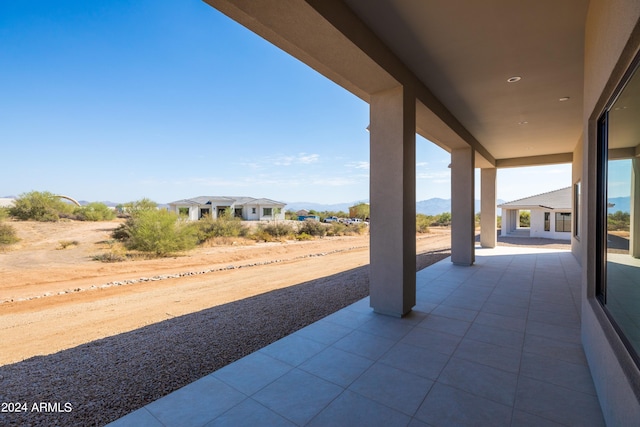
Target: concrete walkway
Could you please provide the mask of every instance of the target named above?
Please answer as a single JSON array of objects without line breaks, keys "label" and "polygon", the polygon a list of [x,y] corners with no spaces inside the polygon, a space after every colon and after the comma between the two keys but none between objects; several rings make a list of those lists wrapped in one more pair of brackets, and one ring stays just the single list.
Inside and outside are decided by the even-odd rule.
[{"label": "concrete walkway", "polygon": [[580,269],[570,252],[531,248],[499,247],[495,249],[476,249],[476,264],[471,267],[454,266],[448,258],[418,273],[418,303],[409,316],[399,319],[374,314],[364,299],[207,376],[114,422],[111,426],[410,426],[603,426],[604,422],[580,340]]}]

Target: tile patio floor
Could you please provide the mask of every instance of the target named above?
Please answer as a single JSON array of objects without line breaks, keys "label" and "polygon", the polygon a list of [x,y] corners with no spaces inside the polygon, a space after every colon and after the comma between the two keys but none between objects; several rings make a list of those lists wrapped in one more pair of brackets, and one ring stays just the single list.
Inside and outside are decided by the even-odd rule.
[{"label": "tile patio floor", "polygon": [[448,258],[417,274],[418,303],[410,315],[402,319],[373,314],[366,298],[154,402],[114,422],[111,426],[409,426],[603,426],[604,422],[580,340],[580,269],[570,252],[528,248],[500,247],[494,249],[476,249],[476,264],[471,267],[453,266]]}]

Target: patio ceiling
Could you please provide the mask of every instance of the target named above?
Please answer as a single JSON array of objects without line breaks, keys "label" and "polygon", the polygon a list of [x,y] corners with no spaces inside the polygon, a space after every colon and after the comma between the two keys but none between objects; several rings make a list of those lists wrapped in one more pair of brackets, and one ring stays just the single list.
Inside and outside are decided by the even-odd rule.
[{"label": "patio ceiling", "polygon": [[[575,147],[581,139],[583,122],[582,111],[584,36],[588,0],[530,0],[517,2],[502,0],[471,1],[425,0],[262,0],[205,0],[210,4],[361,98],[368,102],[371,94],[401,84],[414,89],[418,100],[417,117],[418,133],[447,150],[468,146],[477,150],[476,166],[508,166],[568,162]],[[522,77],[518,82],[508,83],[510,77]]]}]

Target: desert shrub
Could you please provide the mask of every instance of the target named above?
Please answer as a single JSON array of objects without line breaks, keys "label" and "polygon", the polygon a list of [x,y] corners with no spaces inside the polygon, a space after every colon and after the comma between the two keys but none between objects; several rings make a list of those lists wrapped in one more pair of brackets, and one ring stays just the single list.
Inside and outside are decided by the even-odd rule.
[{"label": "desert shrub", "polygon": [[427,215],[421,214],[417,214],[416,217],[416,231],[419,233],[429,233],[429,227],[431,220]]},{"label": "desert shrub", "polygon": [[319,237],[324,237],[327,233],[327,228],[321,223],[317,221],[304,221],[302,225],[298,229],[299,234],[306,234],[312,236]]},{"label": "desert shrub", "polygon": [[0,246],[7,246],[15,243],[21,240],[17,236],[17,234],[14,227],[9,224],[0,223]]},{"label": "desert shrub", "polygon": [[109,246],[109,251],[98,255],[93,257],[93,260],[108,263],[119,262],[124,262],[127,258],[125,249],[120,242],[112,241],[105,241]]},{"label": "desert shrub", "polygon": [[274,241],[274,237],[261,228],[257,228],[249,237],[257,242],[269,242]]},{"label": "desert shrub", "polygon": [[114,219],[116,215],[115,212],[103,203],[98,202],[94,202],[84,206],[78,207],[74,210],[74,214],[76,215],[77,219],[84,221],[106,221]]},{"label": "desert shrub", "polygon": [[607,229],[610,231],[630,231],[630,214],[626,212],[618,211],[617,212],[608,214],[607,217]]},{"label": "desert shrub", "polygon": [[430,225],[433,226],[450,226],[451,224],[451,213],[447,212],[445,212],[438,215],[433,216]]},{"label": "desert shrub", "polygon": [[43,192],[33,191],[31,192],[22,194],[15,200],[14,205],[9,210],[9,214],[14,217],[21,220],[50,221],[55,221],[59,220],[61,216],[67,216],[73,213],[73,206],[60,200],[60,198],[49,192]]},{"label": "desert shrub", "polygon": [[126,222],[121,224],[113,230],[111,234],[112,238],[120,241],[124,241],[129,239],[130,235],[129,228],[133,225],[133,221],[130,217]]},{"label": "desert shrub", "polygon": [[125,241],[125,246],[129,249],[153,253],[158,256],[165,256],[172,253],[192,249],[197,244],[197,237],[194,228],[189,226],[184,222],[178,220],[178,216],[165,210],[146,210],[139,211],[126,224],[126,231],[129,236]]},{"label": "desert shrub", "polygon": [[118,206],[117,209],[126,217],[134,217],[140,212],[150,211],[154,211],[158,209],[157,203],[147,198],[144,198],[139,200],[126,203]]},{"label": "desert shrub", "polygon": [[275,238],[285,238],[292,237],[296,234],[292,225],[287,223],[270,223],[272,224],[259,225],[258,232],[262,231],[268,235]]},{"label": "desert shrub", "polygon": [[369,229],[367,225],[363,223],[356,223],[348,226],[347,228],[350,232],[350,234],[359,234],[357,235],[365,234],[367,233]]},{"label": "desert shrub", "polygon": [[338,222],[332,222],[328,228],[327,231],[327,235],[330,236],[342,236],[347,234],[348,232],[348,228],[345,224]]},{"label": "desert shrub", "polygon": [[296,240],[301,241],[311,240],[315,238],[313,236],[303,232],[297,235],[296,236]]},{"label": "desert shrub", "polygon": [[72,240],[63,240],[58,242],[59,244],[58,250],[59,249],[65,249],[72,246],[78,246],[79,244],[79,242],[75,240],[71,241]]},{"label": "desert shrub", "polygon": [[4,220],[5,219],[9,216],[9,208],[0,208],[0,221]]},{"label": "desert shrub", "polygon": [[244,237],[248,235],[248,227],[244,225],[240,218],[236,218],[230,215],[225,215],[215,219],[208,216],[196,222],[193,222],[189,225],[195,229],[199,242],[203,242],[211,238],[224,237]]}]

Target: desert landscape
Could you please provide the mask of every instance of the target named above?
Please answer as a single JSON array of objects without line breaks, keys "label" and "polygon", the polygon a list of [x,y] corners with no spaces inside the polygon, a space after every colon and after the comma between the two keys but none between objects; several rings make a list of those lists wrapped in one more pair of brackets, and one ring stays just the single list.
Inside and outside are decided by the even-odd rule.
[{"label": "desert landscape", "polygon": [[[17,425],[100,425],[125,414],[337,310],[368,295],[369,235],[329,237],[314,240],[259,243],[240,241],[218,246],[202,247],[174,257],[107,263],[95,261],[94,257],[110,250],[110,232],[121,223],[117,220],[109,222],[60,221],[53,223],[11,221],[22,241],[0,254],[0,331],[3,337],[0,355],[0,401],[64,401],[73,404],[73,412],[56,414],[0,414],[0,424]],[[448,228],[417,236],[418,269],[449,256],[450,236]]]}]

